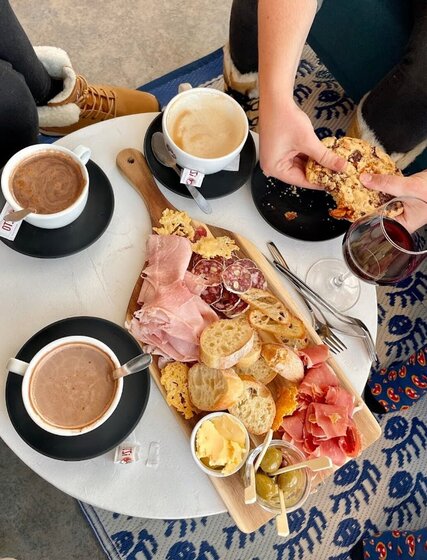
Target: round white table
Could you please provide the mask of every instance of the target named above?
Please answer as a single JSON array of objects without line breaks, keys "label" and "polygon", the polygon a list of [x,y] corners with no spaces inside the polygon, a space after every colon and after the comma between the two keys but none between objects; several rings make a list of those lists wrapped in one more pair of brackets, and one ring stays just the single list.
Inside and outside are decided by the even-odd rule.
[{"label": "round white table", "polygon": [[[92,460],[77,462],[64,462],[48,458],[36,452],[21,440],[9,420],[5,404],[6,363],[32,334],[50,323],[69,316],[88,315],[102,317],[123,325],[125,312],[132,289],[144,263],[146,237],[150,232],[150,221],[142,199],[120,174],[115,164],[116,155],[122,148],[131,147],[141,149],[146,129],[156,114],[146,114],[119,118],[89,127],[61,139],[58,143],[71,148],[81,143],[91,148],[93,160],[105,171],[113,186],[116,203],[113,219],[105,234],[92,246],[76,255],[61,259],[41,260],[21,255],[0,242],[1,277],[0,363],[4,365],[0,373],[0,435],[6,443],[33,471],[64,492],[92,505],[131,516],[166,519],[193,517],[222,513],[226,508],[207,478],[193,462],[186,439],[153,382],[148,407],[134,433],[142,449],[142,460],[130,465],[113,464],[113,451]],[[162,191],[175,206],[188,212],[194,217],[245,235],[266,253],[266,241],[273,240],[284,254],[292,269],[303,278],[311,264],[321,257],[341,257],[341,239],[315,243],[302,242],[284,237],[269,226],[258,213],[252,200],[249,183],[238,191],[224,198],[211,201],[213,213],[207,218],[192,201],[174,194],[162,187]],[[337,359],[358,392],[362,392],[371,364],[359,339],[344,337],[349,349],[338,355]],[[362,283],[361,297],[351,313],[364,319],[375,339],[377,326],[376,293],[373,286]],[[145,466],[150,442],[160,442],[160,459],[156,468]]]}]

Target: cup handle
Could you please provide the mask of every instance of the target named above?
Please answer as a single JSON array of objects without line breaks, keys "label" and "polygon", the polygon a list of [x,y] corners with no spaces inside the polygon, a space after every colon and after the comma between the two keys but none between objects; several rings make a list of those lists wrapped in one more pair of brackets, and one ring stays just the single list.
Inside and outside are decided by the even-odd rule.
[{"label": "cup handle", "polygon": [[192,89],[192,87],[190,83],[180,83],[178,87],[178,93],[181,93],[188,90]]},{"label": "cup handle", "polygon": [[78,146],[72,150],[74,154],[78,157],[83,164],[86,165],[90,158],[91,154],[91,150],[84,146],[80,145]]},{"label": "cup handle", "polygon": [[25,373],[29,365],[27,362],[22,361],[15,358],[10,358],[7,364],[6,370],[19,375],[24,376]]}]

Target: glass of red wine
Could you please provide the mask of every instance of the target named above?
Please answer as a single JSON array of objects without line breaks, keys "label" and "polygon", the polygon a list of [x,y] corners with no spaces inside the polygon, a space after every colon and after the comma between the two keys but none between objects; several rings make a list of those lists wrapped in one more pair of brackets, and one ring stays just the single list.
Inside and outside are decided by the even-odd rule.
[{"label": "glass of red wine", "polygon": [[356,220],[349,228],[343,240],[343,251],[344,261],[336,259],[323,259],[315,263],[308,271],[306,281],[316,292],[341,311],[349,310],[357,301],[360,294],[360,284],[358,277],[366,282],[378,285],[393,285],[412,274],[427,255],[427,202],[414,197],[399,197],[393,199],[373,213]]}]

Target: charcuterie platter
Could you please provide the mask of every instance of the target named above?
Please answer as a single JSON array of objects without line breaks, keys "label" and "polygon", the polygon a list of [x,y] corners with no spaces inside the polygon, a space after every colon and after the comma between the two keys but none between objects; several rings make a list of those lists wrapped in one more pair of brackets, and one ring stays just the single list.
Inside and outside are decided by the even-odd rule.
[{"label": "charcuterie platter", "polygon": [[[126,313],[126,325],[143,347],[155,356],[150,373],[185,433],[190,434],[206,412],[228,410],[249,432],[253,444],[258,445],[270,428],[309,457],[328,455],[337,467],[364,450],[380,436],[380,427],[336,362],[327,355],[319,337],[311,327],[299,318],[300,312],[267,260],[249,240],[228,230],[201,223],[176,210],[162,194],[155,183],[142,153],[133,149],[125,149],[118,154],[116,162],[123,174],[144,199],[154,230],[147,243],[147,266],[137,280]],[[225,477],[212,475],[211,480],[240,530],[251,533],[272,518],[272,514],[256,504],[245,505],[243,480],[240,473]],[[182,383],[186,385],[177,399],[172,390]],[[302,437],[299,427],[305,423],[309,432]]]}]

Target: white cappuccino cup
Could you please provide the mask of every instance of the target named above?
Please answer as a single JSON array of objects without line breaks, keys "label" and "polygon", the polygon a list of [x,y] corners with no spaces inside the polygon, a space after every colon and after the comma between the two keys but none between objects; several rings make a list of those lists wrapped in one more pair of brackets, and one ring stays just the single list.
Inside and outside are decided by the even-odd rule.
[{"label": "white cappuccino cup", "polygon": [[172,156],[181,167],[198,171],[206,175],[216,173],[227,167],[240,153],[246,141],[249,130],[248,121],[245,113],[239,104],[227,94],[211,88],[194,88],[181,92],[170,101],[164,112],[162,123],[162,127],[167,148]]}]

